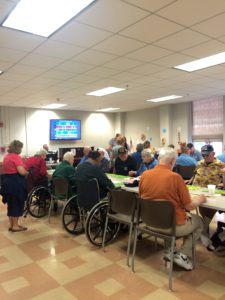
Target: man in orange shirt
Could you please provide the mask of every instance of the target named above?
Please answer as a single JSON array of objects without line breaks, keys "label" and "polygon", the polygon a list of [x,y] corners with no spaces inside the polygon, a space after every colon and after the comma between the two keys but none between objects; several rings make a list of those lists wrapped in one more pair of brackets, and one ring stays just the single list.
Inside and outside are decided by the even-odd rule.
[{"label": "man in orange shirt", "polygon": [[[200,237],[203,227],[202,219],[198,215],[188,214],[186,212],[194,209],[202,203],[206,201],[206,199],[204,195],[196,196],[191,199],[189,192],[182,178],[179,174],[172,172],[173,167],[176,161],[177,155],[175,150],[171,148],[162,148],[159,153],[159,164],[153,169],[146,171],[142,174],[139,186],[139,193],[141,198],[146,199],[164,199],[172,202],[176,210],[176,237],[183,237],[183,244],[181,248],[181,252],[176,252],[174,259],[174,262],[187,270],[191,270],[193,267],[191,262],[188,258],[192,256],[192,240],[191,235],[193,231],[196,240]],[[170,260],[169,252],[164,258]]]}]

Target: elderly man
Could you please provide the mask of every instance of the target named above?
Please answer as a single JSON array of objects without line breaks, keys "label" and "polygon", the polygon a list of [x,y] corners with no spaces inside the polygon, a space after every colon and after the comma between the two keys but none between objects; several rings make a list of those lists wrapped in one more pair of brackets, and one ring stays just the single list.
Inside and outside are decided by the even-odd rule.
[{"label": "elderly man", "polygon": [[152,154],[150,149],[145,149],[141,152],[142,158],[142,162],[138,170],[136,171],[131,171],[129,172],[129,176],[140,176],[143,172],[147,170],[152,169],[157,165],[158,165],[158,160],[154,158],[154,155]]},{"label": "elderly man", "polygon": [[82,164],[78,165],[76,172],[76,180],[83,181],[81,182],[86,182],[92,178],[96,178],[98,182],[99,186],[100,194],[100,198],[104,198],[107,194],[107,193],[110,188],[114,188],[114,185],[111,180],[107,177],[103,171],[99,166],[102,158],[100,152],[98,151],[90,151],[88,156],[88,160]]},{"label": "elderly man", "polygon": [[73,167],[74,157],[74,153],[70,152],[66,152],[63,157],[63,161],[57,166],[52,176],[52,178],[63,178],[67,180],[69,185],[68,191],[68,195],[71,197],[75,190],[75,168]]},{"label": "elderly man", "polygon": [[101,160],[99,166],[102,170],[105,173],[109,172],[111,167],[111,165],[110,160],[106,158],[107,156],[106,157],[107,152],[102,148],[98,148],[97,151],[99,151]]},{"label": "elderly man", "polygon": [[[171,148],[162,148],[159,152],[159,164],[153,169],[145,171],[141,177],[139,185],[139,193],[141,198],[146,199],[146,201],[154,201],[154,199],[165,199],[172,202],[176,210],[176,237],[183,237],[183,244],[181,247],[181,252],[175,252],[174,262],[180,266],[187,270],[191,270],[193,267],[189,257],[192,257],[192,239],[191,234],[193,233],[196,240],[199,238],[203,228],[202,219],[197,215],[187,214],[186,212],[194,209],[207,200],[205,197],[201,195],[191,199],[189,192],[183,180],[179,174],[172,172],[173,167],[176,161],[177,155],[175,150]],[[170,259],[170,253],[168,252],[165,259]]]},{"label": "elderly man", "polygon": [[[203,157],[203,160],[201,160],[196,168],[195,173],[193,180],[193,185],[197,185],[203,187],[207,187],[207,185],[212,184],[220,187],[225,186],[225,179],[224,172],[223,168],[225,167],[224,163],[215,158],[215,153],[212,145],[208,145],[204,145],[201,149],[201,153]],[[199,210],[203,218],[204,227],[203,234],[201,237],[202,243],[206,246],[210,246],[209,233],[209,227],[210,223],[216,212],[216,210],[211,209],[202,207],[201,206]]]},{"label": "elderly man", "polygon": [[88,161],[88,155],[91,150],[91,147],[89,146],[85,146],[83,149],[83,154],[84,154],[80,162],[78,163],[80,164],[84,163],[87,159]]}]

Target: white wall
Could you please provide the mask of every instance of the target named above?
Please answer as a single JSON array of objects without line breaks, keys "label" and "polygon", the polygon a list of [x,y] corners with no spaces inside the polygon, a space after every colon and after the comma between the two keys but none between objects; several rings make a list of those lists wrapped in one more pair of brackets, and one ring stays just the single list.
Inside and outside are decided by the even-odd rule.
[{"label": "white wall", "polygon": [[159,107],[151,109],[130,112],[126,112],[124,116],[125,120],[125,136],[126,136],[128,141],[129,141],[131,136],[134,146],[139,142],[140,142],[140,137],[141,133],[145,133],[148,139],[151,139],[152,145],[156,147],[160,145],[160,130],[159,115],[160,117],[159,111]]},{"label": "white wall", "polygon": [[[32,155],[41,148],[44,143],[50,144],[50,150],[56,150],[60,147],[72,147],[88,145],[95,146],[107,147],[109,139],[114,136],[115,120],[115,115],[113,114],[92,113],[88,112],[55,110],[55,111],[25,108],[3,107],[1,109],[1,116],[3,123],[3,128],[1,128],[1,145],[6,145],[14,139],[20,139],[24,144],[24,149],[23,154]],[[78,141],[49,141],[49,120],[55,118],[64,119],[77,119],[81,120],[81,134],[82,140]]]}]

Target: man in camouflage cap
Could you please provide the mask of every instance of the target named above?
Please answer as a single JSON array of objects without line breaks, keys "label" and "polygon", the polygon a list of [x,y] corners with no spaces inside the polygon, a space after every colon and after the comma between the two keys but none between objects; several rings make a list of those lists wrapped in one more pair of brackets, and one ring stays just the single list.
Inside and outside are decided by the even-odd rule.
[{"label": "man in camouflage cap", "polygon": [[[204,159],[200,161],[195,170],[195,175],[193,181],[193,185],[197,185],[203,187],[207,187],[207,185],[212,184],[221,187],[225,186],[225,179],[224,172],[225,164],[219,160],[215,158],[215,153],[212,145],[206,144],[201,149],[201,153]],[[199,207],[199,210],[203,218],[204,227],[203,231],[203,235],[201,239],[205,246],[209,246],[210,242],[209,237],[209,225],[216,212],[216,210],[211,209],[203,207]]]}]

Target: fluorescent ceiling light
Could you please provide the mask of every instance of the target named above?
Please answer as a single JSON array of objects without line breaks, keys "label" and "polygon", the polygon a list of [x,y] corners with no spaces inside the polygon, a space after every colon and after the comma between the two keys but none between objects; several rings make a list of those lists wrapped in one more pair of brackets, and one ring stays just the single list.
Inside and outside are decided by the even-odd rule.
[{"label": "fluorescent ceiling light", "polygon": [[108,112],[118,110],[121,108],[115,108],[109,107],[111,108],[105,108],[96,110],[96,111],[101,112]]},{"label": "fluorescent ceiling light", "polygon": [[67,104],[54,103],[47,105],[43,106],[43,108],[49,109],[53,109],[60,108],[67,105]]},{"label": "fluorescent ceiling light", "polygon": [[0,74],[4,73],[2,72],[4,71],[0,70]]},{"label": "fluorescent ceiling light", "polygon": [[166,96],[158,98],[146,100],[147,101],[153,102],[157,102],[166,101],[178,98],[182,98],[184,96],[174,95],[169,95],[171,96]]},{"label": "fluorescent ceiling light", "polygon": [[105,88],[91,92],[86,94],[86,95],[97,96],[103,96],[114,93],[119,92],[125,90],[125,88],[110,87],[106,87],[108,88]]},{"label": "fluorescent ceiling light", "polygon": [[189,72],[191,72],[202,69],[220,64],[225,63],[225,52],[223,52],[210,56],[200,59],[195,60],[191,62],[176,66],[174,68],[182,70]]},{"label": "fluorescent ceiling light", "polygon": [[6,20],[4,21],[3,26],[35,34],[46,37],[50,35],[67,22],[95,0],[30,0],[21,0],[18,4],[10,14]]}]

